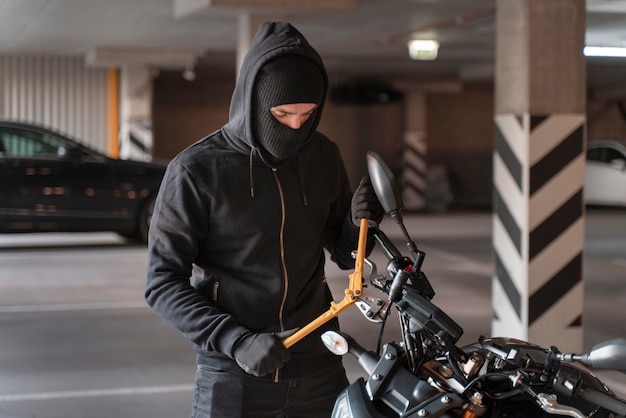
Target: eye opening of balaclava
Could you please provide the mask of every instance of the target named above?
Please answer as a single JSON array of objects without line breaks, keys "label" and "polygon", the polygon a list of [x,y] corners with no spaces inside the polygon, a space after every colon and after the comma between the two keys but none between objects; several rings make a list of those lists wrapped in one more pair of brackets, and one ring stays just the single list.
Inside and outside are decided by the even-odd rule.
[{"label": "eye opening of balaclava", "polygon": [[252,125],[253,133],[260,146],[270,154],[277,161],[284,160],[296,154],[311,135],[317,120],[317,108],[308,120],[298,129],[293,129],[279,122],[270,112],[270,108],[281,105],[300,103],[313,103],[320,106],[325,90],[325,81],[322,71],[315,62],[303,56],[291,54],[281,56],[270,61],[261,68],[256,76],[252,100]]}]

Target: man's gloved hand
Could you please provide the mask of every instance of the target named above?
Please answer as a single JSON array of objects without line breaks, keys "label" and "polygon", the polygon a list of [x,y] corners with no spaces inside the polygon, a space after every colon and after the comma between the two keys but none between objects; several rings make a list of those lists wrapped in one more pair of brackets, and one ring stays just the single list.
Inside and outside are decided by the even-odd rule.
[{"label": "man's gloved hand", "polygon": [[291,357],[290,353],[287,348],[283,345],[282,340],[295,332],[297,330],[289,330],[278,333],[251,333],[244,336],[235,344],[233,351],[233,356],[237,363],[244,371],[257,377],[261,377],[276,370],[281,368]]},{"label": "man's gloved hand", "polygon": [[364,218],[379,223],[381,222],[385,213],[383,208],[376,195],[368,175],[361,179],[361,180],[359,185],[355,191],[351,203],[351,213],[352,223],[356,226],[360,226],[360,219]]}]

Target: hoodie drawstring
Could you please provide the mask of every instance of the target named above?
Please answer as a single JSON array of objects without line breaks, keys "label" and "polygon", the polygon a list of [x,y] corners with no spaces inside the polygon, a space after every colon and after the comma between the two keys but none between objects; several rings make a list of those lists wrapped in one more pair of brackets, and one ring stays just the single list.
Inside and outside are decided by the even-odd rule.
[{"label": "hoodie drawstring", "polygon": [[306,185],[306,180],[304,174],[303,167],[302,169],[302,164],[299,153],[296,154],[297,158],[298,174],[299,179],[299,183],[300,185],[303,198],[303,202],[306,207],[308,204],[307,192]]},{"label": "hoodie drawstring", "polygon": [[250,153],[249,156],[249,171],[250,189],[251,197],[253,198],[255,197],[254,190],[253,166],[253,155],[255,151],[256,153],[256,148],[253,148]]},{"label": "hoodie drawstring", "polygon": [[[297,153],[296,156],[297,160],[298,180],[300,187],[302,195],[304,205],[308,207],[308,201],[306,185],[306,181],[302,164],[299,153]],[[255,196],[254,175],[253,174],[254,154],[259,152],[257,148],[253,148],[249,155],[249,170],[250,192],[252,198],[256,197]],[[259,158],[263,159],[262,158],[259,154]]]}]

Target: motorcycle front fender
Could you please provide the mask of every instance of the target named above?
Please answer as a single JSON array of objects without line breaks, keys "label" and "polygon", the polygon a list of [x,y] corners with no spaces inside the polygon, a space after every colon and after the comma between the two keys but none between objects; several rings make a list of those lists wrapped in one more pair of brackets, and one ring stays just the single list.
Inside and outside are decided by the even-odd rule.
[{"label": "motorcycle front fender", "polygon": [[[418,410],[400,415],[381,404],[371,400],[366,389],[364,378],[359,378],[352,384],[339,394],[336,401],[330,418],[396,418],[400,417],[415,418],[422,416]],[[429,414],[429,416],[444,418],[452,418],[458,416],[450,414],[446,410],[442,410],[435,414]]]}]

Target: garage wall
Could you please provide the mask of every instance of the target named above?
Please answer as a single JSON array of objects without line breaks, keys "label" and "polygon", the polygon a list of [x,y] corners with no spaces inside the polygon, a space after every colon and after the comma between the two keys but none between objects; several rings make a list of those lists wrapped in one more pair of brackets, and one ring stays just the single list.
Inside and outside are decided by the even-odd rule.
[{"label": "garage wall", "polygon": [[366,154],[369,150],[375,151],[383,158],[393,171],[399,172],[401,163],[403,140],[403,119],[404,115],[402,102],[395,102],[384,104],[338,104],[329,99],[325,105],[324,113],[318,129],[332,140],[337,143],[341,151],[352,187],[356,187],[363,176],[367,173]]},{"label": "garage wall", "polygon": [[461,92],[457,94],[430,94],[427,99],[428,156],[428,165],[440,165],[446,168],[453,197],[451,207],[474,208],[489,208],[492,203],[492,155],[494,144],[494,128],[493,117],[494,113],[493,90],[490,85],[464,85]]},{"label": "garage wall", "polygon": [[9,54],[0,56],[0,117],[34,123],[58,130],[104,153],[108,149],[107,118],[107,70],[86,68],[82,56],[52,56]]},{"label": "garage wall", "polygon": [[587,111],[588,119],[588,135],[590,139],[622,139],[626,139],[626,99],[619,101],[601,101],[593,100],[588,103]]},{"label": "garage wall", "polygon": [[[489,83],[465,84],[459,93],[430,93],[427,97],[427,164],[445,167],[454,196],[451,208],[486,209],[492,205],[492,156],[494,141],[493,104],[493,86]],[[162,72],[155,83],[155,156],[171,158],[184,147],[221,126],[227,121],[230,99],[235,82],[234,76],[217,78],[199,73],[196,81],[192,83],[183,80],[179,72]],[[319,129],[338,144],[342,152],[353,187],[366,171],[365,152],[370,149],[379,152],[393,169],[398,169],[401,163],[404,122],[404,107],[402,102],[369,105],[337,104],[328,99]],[[621,102],[590,101],[588,105],[588,140],[609,138],[626,139],[626,119]]]},{"label": "garage wall", "polygon": [[[107,151],[107,70],[85,68],[83,57],[61,56],[0,55],[0,117],[35,122],[61,131],[103,152]],[[455,197],[454,207],[481,208],[490,206],[492,197],[493,101],[493,87],[489,84],[464,85],[460,93],[430,93],[427,98],[427,161],[429,165],[439,165],[446,168]],[[171,158],[187,146],[220,127],[228,120],[228,109],[235,81],[234,74],[214,74],[208,69],[198,72],[195,82],[185,81],[179,71],[163,71],[155,78],[153,108],[154,126],[154,157]],[[402,102],[362,105],[333,103],[329,98],[319,129],[337,143],[341,149],[352,184],[356,185],[366,170],[365,156],[366,150],[376,150],[395,170],[401,166],[404,107]],[[626,109],[624,101],[593,101],[588,102],[588,140],[611,138],[626,139]]]},{"label": "garage wall", "polygon": [[191,82],[184,79],[179,71],[161,71],[154,80],[153,103],[153,133],[154,137],[153,152],[154,156],[160,158],[171,159],[186,147],[219,128],[227,122],[230,101],[235,82],[234,76],[222,75],[215,77],[208,72],[197,69],[195,80]]},{"label": "garage wall", "polygon": [[[196,78],[192,83],[183,79],[179,71],[161,71],[155,80],[153,113],[154,139],[154,157],[170,159],[186,147],[212,132],[220,128],[227,122],[231,96],[235,83],[235,77],[226,75],[212,76],[209,70],[203,71],[199,69]],[[401,101],[389,104],[359,105],[334,104],[329,98],[326,104],[318,130],[336,142],[341,150],[352,186],[356,186],[366,171],[366,151],[371,150],[377,151],[391,166],[399,164],[402,144],[403,114]]]}]

